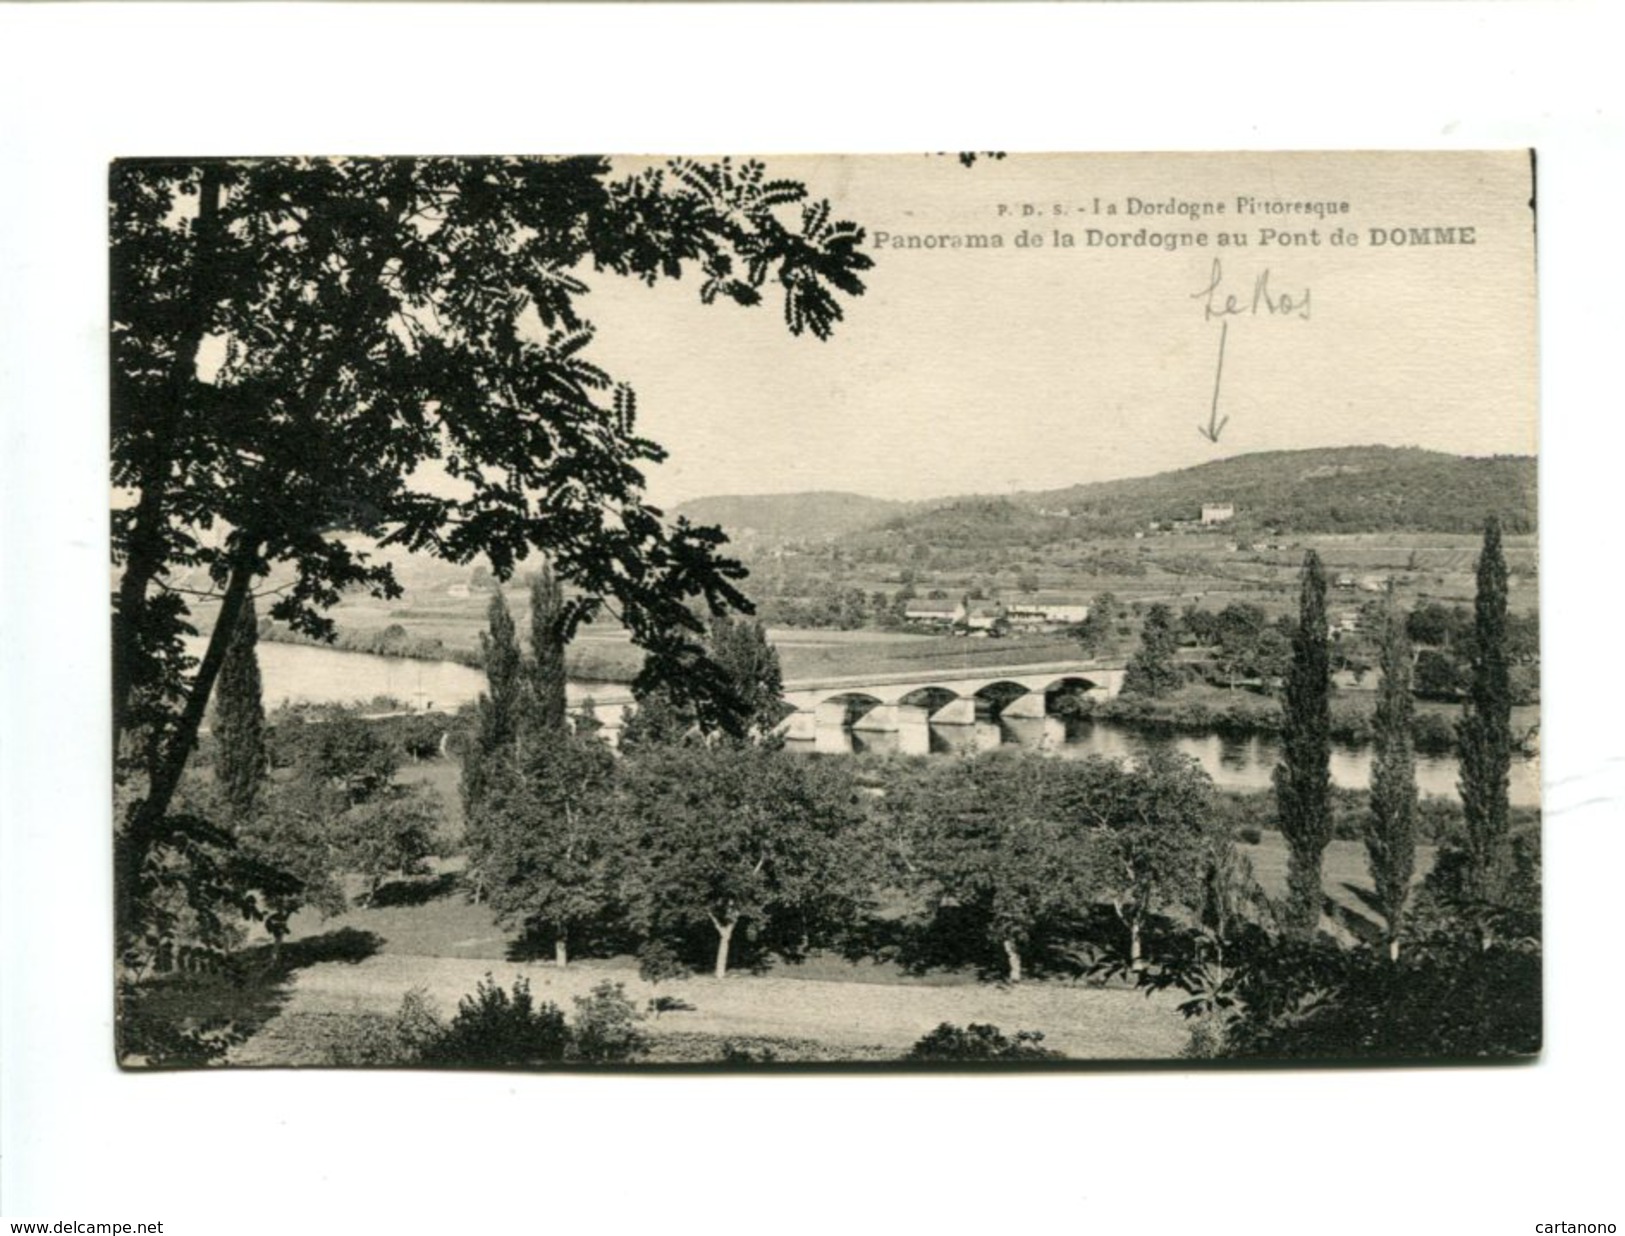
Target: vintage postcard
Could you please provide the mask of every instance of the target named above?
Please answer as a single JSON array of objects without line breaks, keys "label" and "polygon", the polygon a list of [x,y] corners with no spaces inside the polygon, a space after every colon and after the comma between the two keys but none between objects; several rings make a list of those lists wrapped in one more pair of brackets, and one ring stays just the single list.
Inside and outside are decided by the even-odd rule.
[{"label": "vintage postcard", "polygon": [[110,169],[117,1058],[125,1067],[293,1066],[515,1069],[828,1066],[1042,1068],[1112,1061],[1415,1062],[1529,1057],[1542,1045],[1535,157],[1522,151],[123,160]]}]

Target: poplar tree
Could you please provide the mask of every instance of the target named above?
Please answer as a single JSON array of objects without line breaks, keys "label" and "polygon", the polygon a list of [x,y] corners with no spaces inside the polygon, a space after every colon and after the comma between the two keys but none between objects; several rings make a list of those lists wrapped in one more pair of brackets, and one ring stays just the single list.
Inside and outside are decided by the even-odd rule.
[{"label": "poplar tree", "polygon": [[500,588],[496,589],[488,606],[488,630],[481,633],[481,646],[489,690],[477,699],[472,733],[463,749],[461,787],[470,856],[470,875],[477,898],[484,895],[482,859],[490,843],[487,806],[494,787],[507,783],[516,766],[517,744],[526,687],[515,625]]},{"label": "poplar tree", "polygon": [[560,735],[568,729],[564,619],[565,600],[561,585],[550,567],[545,564],[532,578],[530,595],[532,659],[528,667],[530,698],[526,703],[527,723],[542,735]]},{"label": "poplar tree", "polygon": [[1285,927],[1294,934],[1312,938],[1318,924],[1322,894],[1321,871],[1324,850],[1331,836],[1330,789],[1330,645],[1326,611],[1326,580],[1318,553],[1307,551],[1302,569],[1298,627],[1292,638],[1292,654],[1284,692],[1282,758],[1273,773],[1279,828],[1290,849]]},{"label": "poplar tree", "polygon": [[1494,899],[1500,888],[1509,824],[1509,779],[1512,749],[1510,676],[1508,652],[1507,575],[1499,521],[1492,517],[1486,524],[1482,549],[1478,560],[1469,692],[1457,730],[1460,770],[1459,786],[1466,826],[1467,890],[1470,899],[1481,904]]},{"label": "poplar tree", "polygon": [[1411,650],[1390,584],[1381,638],[1380,663],[1382,678],[1374,714],[1374,754],[1370,792],[1370,810],[1364,825],[1368,867],[1373,883],[1376,906],[1384,917],[1390,958],[1397,959],[1401,932],[1415,866],[1417,793],[1412,726],[1413,707]]},{"label": "poplar tree", "polygon": [[248,597],[243,606],[229,638],[216,691],[214,707],[214,764],[216,780],[232,818],[239,822],[249,819],[257,810],[268,765],[261,677],[257,659],[257,617],[252,597]]}]

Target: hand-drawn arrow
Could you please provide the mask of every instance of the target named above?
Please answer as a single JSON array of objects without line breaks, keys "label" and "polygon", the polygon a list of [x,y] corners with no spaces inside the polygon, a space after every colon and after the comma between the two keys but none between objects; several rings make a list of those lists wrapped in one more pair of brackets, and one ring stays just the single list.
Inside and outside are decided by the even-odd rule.
[{"label": "hand-drawn arrow", "polygon": [[1221,433],[1228,421],[1228,417],[1218,418],[1218,404],[1224,352],[1227,335],[1228,323],[1224,321],[1221,325],[1221,338],[1215,377],[1215,383],[1209,425],[1197,427],[1200,433],[1214,443],[1218,442]]}]

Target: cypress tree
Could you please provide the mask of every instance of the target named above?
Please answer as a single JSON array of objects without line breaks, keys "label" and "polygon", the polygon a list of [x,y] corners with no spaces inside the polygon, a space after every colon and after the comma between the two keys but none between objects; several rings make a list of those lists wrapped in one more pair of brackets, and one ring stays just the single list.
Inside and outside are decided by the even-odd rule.
[{"label": "cypress tree", "polygon": [[1503,553],[1499,521],[1493,517],[1487,522],[1478,563],[1469,692],[1457,730],[1460,771],[1459,785],[1466,827],[1467,889],[1470,899],[1481,904],[1494,899],[1499,892],[1509,825],[1509,779],[1512,749],[1507,607],[1507,569]]},{"label": "cypress tree", "polygon": [[1390,585],[1380,648],[1381,683],[1374,713],[1374,754],[1370,792],[1370,810],[1364,827],[1367,856],[1377,907],[1385,918],[1390,958],[1398,957],[1399,938],[1415,865],[1417,792],[1412,728],[1412,666],[1410,645]]},{"label": "cypress tree", "polygon": [[1279,828],[1289,847],[1286,929],[1306,939],[1313,936],[1318,924],[1322,896],[1321,875],[1323,852],[1331,836],[1330,791],[1330,671],[1329,630],[1326,615],[1326,580],[1317,552],[1307,551],[1302,570],[1298,626],[1292,638],[1292,657],[1286,680],[1283,712],[1282,758],[1273,773]]},{"label": "cypress tree", "polygon": [[251,595],[245,600],[229,639],[217,681],[214,707],[215,775],[231,815],[238,821],[251,818],[259,806],[262,786],[268,768],[261,677],[257,659],[257,616]]},{"label": "cypress tree", "polygon": [[560,735],[568,730],[567,717],[565,642],[563,635],[564,594],[551,568],[545,565],[533,578],[530,593],[532,658],[529,668],[531,695],[528,711],[530,725],[543,735]]}]

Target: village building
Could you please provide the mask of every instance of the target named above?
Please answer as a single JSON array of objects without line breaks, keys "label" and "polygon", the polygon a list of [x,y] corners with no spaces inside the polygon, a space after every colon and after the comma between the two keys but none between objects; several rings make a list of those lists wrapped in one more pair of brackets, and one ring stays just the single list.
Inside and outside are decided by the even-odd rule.
[{"label": "village building", "polygon": [[965,603],[942,599],[910,599],[903,613],[906,621],[929,626],[951,627],[964,621],[966,617]]}]

